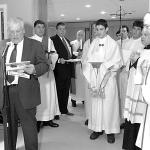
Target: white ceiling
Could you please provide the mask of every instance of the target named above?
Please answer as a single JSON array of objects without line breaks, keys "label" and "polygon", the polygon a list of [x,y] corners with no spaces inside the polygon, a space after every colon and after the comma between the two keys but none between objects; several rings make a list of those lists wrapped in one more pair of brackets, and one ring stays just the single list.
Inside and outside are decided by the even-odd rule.
[{"label": "white ceiling", "polygon": [[[107,20],[111,20],[111,15],[109,14],[116,14],[116,12],[120,10],[120,4],[124,10],[128,13],[132,13],[133,14],[123,16],[122,18],[125,19],[132,19],[132,18],[136,19],[143,18],[144,14],[148,11],[149,4],[149,0],[121,0],[123,2],[120,2],[120,0],[46,0],[48,1],[48,21],[51,22],[57,22],[61,21],[68,22],[73,22],[77,21],[76,18],[81,18],[80,22],[81,21],[90,21],[100,19],[102,18]],[[87,4],[91,4],[91,8],[89,8],[83,7]],[[101,15],[100,13],[101,11],[105,11],[108,12],[104,15]],[[63,17],[59,16],[62,14],[66,15]],[[119,18],[117,17],[116,19],[118,20]]]}]

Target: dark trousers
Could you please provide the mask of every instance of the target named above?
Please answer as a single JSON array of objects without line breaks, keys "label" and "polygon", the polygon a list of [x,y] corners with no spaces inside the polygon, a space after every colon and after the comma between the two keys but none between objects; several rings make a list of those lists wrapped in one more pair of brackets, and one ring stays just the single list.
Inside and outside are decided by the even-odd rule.
[{"label": "dark trousers", "polygon": [[68,113],[67,105],[68,105],[69,92],[71,81],[71,75],[69,75],[64,78],[59,75],[60,76],[55,76],[56,84],[58,99],[59,107],[61,114],[65,114]]},{"label": "dark trousers", "polygon": [[24,137],[25,147],[26,150],[38,150],[38,138],[36,124],[36,116],[35,118],[36,112],[36,108],[29,109],[25,109],[22,105],[19,95],[18,88],[17,86],[10,86],[9,88],[10,106],[11,118],[11,122],[13,146],[13,150],[16,150],[16,146],[18,130],[18,119],[19,119],[21,124]]},{"label": "dark trousers", "polygon": [[131,122],[126,120],[125,121],[124,135],[123,138],[123,144],[122,148],[126,150],[142,150],[136,146],[135,145],[137,137],[139,130],[140,124],[138,123],[131,124]]}]

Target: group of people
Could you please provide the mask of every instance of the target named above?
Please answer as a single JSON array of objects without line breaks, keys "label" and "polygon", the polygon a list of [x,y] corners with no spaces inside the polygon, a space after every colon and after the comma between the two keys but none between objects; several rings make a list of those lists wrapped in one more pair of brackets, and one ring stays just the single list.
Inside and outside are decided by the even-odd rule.
[{"label": "group of people", "polygon": [[[59,124],[53,122],[54,118],[59,119],[60,114],[63,114],[71,116],[75,114],[70,113],[67,108],[68,102],[70,85],[74,70],[72,66],[73,64],[66,61],[77,57],[72,53],[72,49],[69,40],[65,36],[66,31],[64,22],[61,22],[56,25],[56,30],[57,34],[50,38],[46,38],[45,34],[46,30],[46,26],[44,22],[40,20],[34,21],[34,35],[31,37],[27,37],[24,35],[25,31],[23,19],[19,18],[11,18],[8,22],[8,35],[9,39],[0,42],[1,55],[0,64],[1,73],[0,78],[1,86],[0,90],[1,94],[0,102],[1,110],[3,117],[4,127],[6,127],[4,131],[4,141],[8,141],[7,137],[11,139],[11,148],[15,150],[16,146],[18,129],[18,119],[21,124],[24,136],[25,146],[26,150],[38,150],[38,133],[43,125],[44,126],[59,127]],[[8,99],[10,103],[8,111],[5,97],[8,93]],[[10,116],[9,121],[6,114],[9,110]],[[7,136],[9,130],[11,138]],[[9,143],[5,142],[5,147],[7,147]]]},{"label": "group of people", "polygon": [[[141,149],[148,150],[149,146],[148,141],[150,139],[149,124],[148,120],[149,118],[148,111],[149,113],[149,93],[148,91],[149,87],[148,82],[149,78],[149,58],[150,38],[149,40],[150,32],[150,15],[148,12],[144,18],[144,23],[140,20],[134,21],[132,27],[132,37],[129,37],[129,29],[126,25],[122,25],[116,35],[118,36],[117,41],[113,40],[108,34],[108,28],[107,21],[102,19],[98,20],[93,26],[94,27],[92,39],[86,40],[84,44],[81,58],[82,70],[82,75],[85,79],[82,83],[84,90],[79,86],[81,83],[76,81],[75,83],[84,96],[85,101],[86,117],[86,123],[89,129],[93,131],[90,136],[91,140],[97,139],[101,135],[105,133],[107,135],[107,139],[108,143],[115,143],[115,134],[120,133],[120,129],[124,129],[123,141],[122,148],[128,150],[139,150]],[[76,73],[76,80],[81,77]]]},{"label": "group of people", "polygon": [[[25,32],[24,23],[21,18],[13,18],[8,21],[8,35],[9,39],[1,42],[0,47],[1,51],[0,68],[1,75],[0,76],[0,92],[3,93],[3,87],[7,87],[9,96],[11,117],[9,127],[12,134],[12,149],[16,150],[18,120],[19,118],[23,131],[26,150],[38,150],[38,133],[42,126],[59,127],[59,124],[53,122],[54,119],[58,119],[61,114],[72,116],[75,115],[68,111],[68,100],[70,95],[72,99],[72,106],[76,106],[75,100],[85,101],[86,123],[91,131],[90,140],[96,139],[101,135],[105,133],[107,136],[107,143],[115,143],[115,134],[120,133],[120,123],[124,130],[123,143],[122,148],[128,150],[148,150],[150,135],[149,125],[150,125],[149,107],[150,101],[150,96],[149,92],[150,88],[150,51],[150,13],[147,13],[144,18],[144,22],[139,20],[134,21],[132,28],[132,38],[128,37],[129,30],[127,26],[121,26],[118,32],[120,37],[117,42],[108,35],[108,25],[106,20],[102,19],[97,20],[93,25],[91,38],[85,41],[85,34],[83,30],[77,31],[77,39],[71,42],[65,37],[66,27],[62,21],[56,24],[56,35],[49,37],[45,36],[46,30],[46,26],[44,22],[40,20],[34,21],[34,35],[30,37],[23,36]],[[5,111],[6,104],[3,100],[3,94],[0,94],[0,104],[2,111],[3,117],[5,117]],[[25,64],[19,69],[14,69],[10,64]],[[3,125],[7,125],[7,121]],[[5,140],[8,136],[4,136]]]}]

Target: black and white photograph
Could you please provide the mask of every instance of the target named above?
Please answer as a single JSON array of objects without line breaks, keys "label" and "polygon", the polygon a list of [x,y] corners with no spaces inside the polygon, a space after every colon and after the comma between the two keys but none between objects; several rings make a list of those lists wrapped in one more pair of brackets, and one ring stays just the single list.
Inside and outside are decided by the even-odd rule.
[{"label": "black and white photograph", "polygon": [[150,0],[0,0],[0,150],[150,150]]}]

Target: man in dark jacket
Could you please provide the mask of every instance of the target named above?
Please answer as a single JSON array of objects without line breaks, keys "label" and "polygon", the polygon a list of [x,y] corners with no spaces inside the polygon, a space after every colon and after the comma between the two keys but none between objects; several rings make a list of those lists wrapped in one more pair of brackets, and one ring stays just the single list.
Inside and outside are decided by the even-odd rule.
[{"label": "man in dark jacket", "polygon": [[[44,51],[42,49],[42,45],[38,42],[34,40],[28,38],[24,36],[25,31],[24,28],[24,22],[19,18],[13,18],[15,19],[10,19],[8,22],[8,32],[10,40],[10,42],[7,42],[5,47],[7,47],[4,56],[7,60],[4,62],[2,59],[1,64],[1,68],[3,65],[3,63],[12,63],[15,62],[20,63],[24,61],[29,61],[30,63],[31,64],[26,64],[22,70],[20,71],[26,75],[26,76],[22,77],[17,75],[13,76],[12,74],[8,74],[7,76],[7,80],[4,84],[4,85],[8,84],[8,91],[10,103],[10,118],[12,137],[12,149],[15,150],[16,148],[17,135],[17,131],[18,119],[19,119],[21,124],[24,136],[25,145],[25,149],[28,150],[37,150],[38,148],[38,140],[36,124],[36,106],[40,104],[41,103],[40,94],[40,86],[38,81],[38,77],[48,71],[48,66],[47,61],[45,57]],[[3,75],[0,75],[1,82],[3,82]],[[1,107],[3,102],[2,100],[4,99],[0,99],[1,105]],[[5,72],[3,71],[3,69],[1,73]],[[11,72],[6,72],[9,73]],[[4,107],[5,109],[5,104]]]},{"label": "man in dark jacket", "polygon": [[73,114],[69,112],[67,108],[69,95],[69,91],[71,82],[71,77],[73,73],[73,69],[74,67],[73,63],[72,63],[65,61],[74,58],[76,57],[73,55],[71,47],[70,42],[65,36],[66,31],[65,24],[62,22],[58,22],[56,26],[56,30],[57,34],[51,38],[54,44],[55,49],[56,49],[58,56],[58,60],[56,64],[54,72],[56,83],[58,98],[59,106],[61,114],[73,115]]}]

